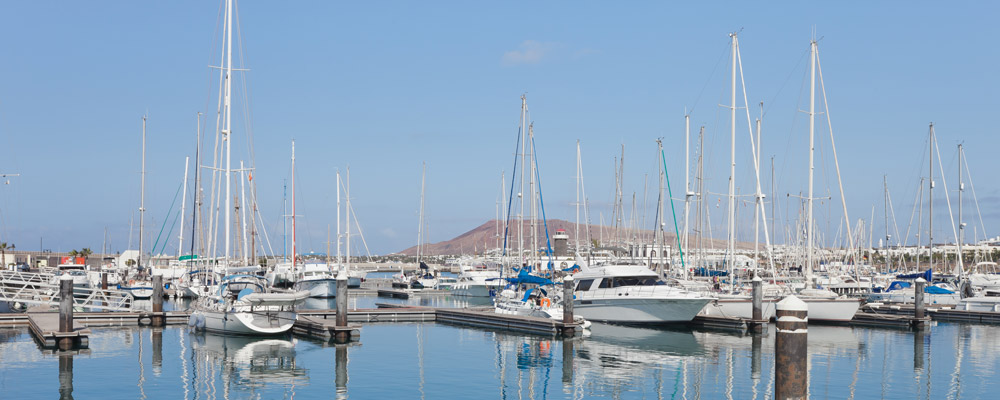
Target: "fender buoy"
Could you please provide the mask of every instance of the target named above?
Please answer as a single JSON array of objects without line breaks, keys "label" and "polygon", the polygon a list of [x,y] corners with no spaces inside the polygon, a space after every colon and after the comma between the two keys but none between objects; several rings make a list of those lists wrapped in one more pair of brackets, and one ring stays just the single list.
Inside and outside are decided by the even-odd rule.
[{"label": "fender buoy", "polygon": [[129,280],[129,286],[134,286],[134,282],[136,281],[133,280]]},{"label": "fender buoy", "polygon": [[548,298],[543,298],[542,301],[542,306],[545,307],[550,307],[551,305],[551,300]]}]

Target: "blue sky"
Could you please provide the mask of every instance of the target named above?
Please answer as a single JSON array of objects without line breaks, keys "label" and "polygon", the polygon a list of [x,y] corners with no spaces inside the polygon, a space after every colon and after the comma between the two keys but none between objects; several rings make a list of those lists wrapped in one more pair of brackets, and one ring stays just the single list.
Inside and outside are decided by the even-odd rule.
[{"label": "blue sky", "polygon": [[[352,167],[352,199],[372,252],[387,253],[415,245],[421,161],[427,161],[427,221],[430,242],[449,239],[494,217],[501,170],[510,173],[522,94],[526,93],[535,130],[546,211],[549,218],[573,219],[575,144],[580,139],[593,220],[610,214],[614,180],[613,161],[625,144],[625,193],[642,197],[644,176],[650,180],[648,203],[655,203],[656,138],[663,137],[675,195],[679,196],[683,173],[683,114],[690,109],[693,132],[706,125],[706,184],[710,193],[725,193],[728,174],[728,114],[720,105],[728,102],[728,32],[738,31],[752,117],[764,100],[763,158],[775,157],[779,223],[794,218],[797,207],[785,194],[805,191],[807,130],[807,56],[812,29],[815,25],[852,224],[875,211],[875,237],[882,233],[882,176],[887,175],[900,231],[905,230],[921,174],[925,174],[927,125],[934,121],[952,197],[957,178],[956,145],[964,142],[988,236],[998,235],[1000,184],[994,179],[998,77],[994,71],[1000,57],[990,37],[999,6],[989,2],[781,2],[777,3],[557,2],[246,2],[239,9],[253,132],[260,209],[274,242],[280,242],[282,183],[290,177],[290,141],[297,142],[299,244],[305,250],[325,251],[326,225],[334,223],[334,170]],[[166,2],[11,2],[0,16],[0,171],[21,174],[0,187],[0,239],[23,249],[101,248],[106,228],[114,251],[128,247],[129,221],[139,204],[139,159],[141,116],[147,112],[147,237],[156,238],[181,182],[185,156],[194,156],[196,112],[215,113],[217,79],[208,66],[218,64],[219,1]],[[818,119],[817,194],[838,196],[825,119]],[[753,190],[745,117],[738,120],[737,181],[742,194]],[[839,204],[826,201],[815,212],[831,243],[840,219]],[[936,190],[935,237],[949,241],[952,235],[942,190]],[[233,157],[249,160],[245,124],[239,121]],[[712,211],[713,231],[723,234],[725,201]],[[243,89],[239,89],[234,120],[243,121]],[[749,239],[750,218],[740,218],[740,238]],[[972,234],[974,204],[967,198],[968,237]],[[176,229],[165,251],[176,251]]]}]

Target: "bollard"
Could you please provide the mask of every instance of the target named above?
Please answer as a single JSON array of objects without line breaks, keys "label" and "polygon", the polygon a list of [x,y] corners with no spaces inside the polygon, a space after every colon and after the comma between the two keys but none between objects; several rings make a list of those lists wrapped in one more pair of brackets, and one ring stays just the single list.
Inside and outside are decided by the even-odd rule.
[{"label": "bollard", "polygon": [[101,275],[101,289],[105,291],[108,289],[108,273],[106,272],[102,272]]},{"label": "bollard", "polygon": [[[67,274],[63,274],[60,279],[60,292],[59,315],[59,332],[73,332],[73,290],[74,286],[72,277]],[[73,338],[69,337],[62,337],[57,340],[58,347],[62,350],[70,350],[73,346]]]},{"label": "bollard", "polygon": [[915,281],[914,298],[914,317],[919,320],[924,318],[925,314],[924,293],[926,283],[925,279],[919,278]]},{"label": "bollard", "polygon": [[59,387],[60,399],[73,399],[73,354],[59,354]]},{"label": "bollard", "polygon": [[808,377],[807,346],[808,342],[808,308],[806,304],[792,294],[776,304],[777,321],[776,325],[775,356],[775,399],[807,399]]},{"label": "bollard", "polygon": [[335,383],[337,398],[346,398],[348,378],[348,371],[347,367],[348,363],[348,345],[337,345],[335,351]]},{"label": "bollard", "polygon": [[758,276],[755,275],[752,281],[752,321],[751,327],[753,333],[762,333],[763,329],[763,325],[761,321],[763,320],[762,299],[763,295],[762,290],[762,279]]},{"label": "bollard", "polygon": [[[564,277],[563,286],[563,318],[562,322],[565,324],[570,324],[575,323],[573,307],[573,299],[574,279],[572,275]],[[575,333],[573,328],[569,327],[564,327],[563,336],[573,336]]]},{"label": "bollard", "polygon": [[163,275],[153,275],[152,280],[153,293],[152,296],[152,306],[153,314],[151,318],[151,325],[157,327],[165,326],[165,317],[163,314]]},{"label": "bollard", "polygon": [[346,271],[342,271],[337,275],[336,282],[336,320],[335,322],[337,327],[345,327],[348,325],[347,321],[348,305],[348,291],[347,286],[348,280]]}]

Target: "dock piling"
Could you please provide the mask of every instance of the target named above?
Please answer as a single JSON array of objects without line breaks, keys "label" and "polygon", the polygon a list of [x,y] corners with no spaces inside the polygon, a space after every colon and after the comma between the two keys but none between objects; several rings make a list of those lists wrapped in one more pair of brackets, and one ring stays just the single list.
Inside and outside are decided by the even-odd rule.
[{"label": "dock piling", "polygon": [[161,327],[165,325],[165,317],[163,311],[163,275],[153,275],[152,280],[153,291],[152,298],[152,307],[153,313],[151,317],[151,325],[155,327]]},{"label": "dock piling", "polygon": [[775,399],[807,399],[808,377],[807,350],[808,338],[808,305],[792,294],[776,304],[776,315],[777,316],[775,350]]},{"label": "dock piling", "polygon": [[567,337],[572,337],[575,333],[573,327],[568,325],[575,323],[573,305],[574,296],[573,294],[574,284],[574,279],[572,275],[568,275],[564,278],[563,285],[563,324],[567,325],[564,329],[563,334]]},{"label": "dock piling", "polygon": [[108,273],[106,272],[102,272],[101,275],[101,289],[106,291],[107,289],[108,291]]},{"label": "dock piling", "polygon": [[758,334],[763,332],[763,326],[762,319],[763,321],[762,299],[763,295],[762,290],[762,279],[758,276],[756,274],[752,280],[752,322],[749,327],[753,333],[757,333]]},{"label": "dock piling", "polygon": [[918,319],[923,319],[925,316],[925,305],[923,299],[926,282],[923,278],[919,278],[915,281],[914,298],[914,305],[915,309],[914,313],[914,317]]},{"label": "dock piling", "polygon": [[[59,322],[58,327],[60,333],[66,333],[73,332],[73,278],[66,274],[61,277],[60,282]],[[58,347],[62,350],[68,350],[72,349],[73,343],[73,339],[69,337],[63,337],[58,339]]]},{"label": "dock piling", "polygon": [[[348,280],[346,275],[346,271],[342,271],[337,275],[336,282],[336,319],[335,323],[337,327],[342,328],[347,327],[348,301],[348,290],[347,286]],[[337,340],[343,341],[348,339],[349,333],[350,332],[341,330],[337,332]]]}]

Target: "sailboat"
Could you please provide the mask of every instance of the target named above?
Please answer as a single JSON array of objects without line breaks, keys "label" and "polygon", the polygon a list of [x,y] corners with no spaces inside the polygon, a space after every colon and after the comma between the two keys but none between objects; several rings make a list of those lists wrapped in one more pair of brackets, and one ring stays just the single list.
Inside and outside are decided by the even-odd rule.
[{"label": "sailboat", "polygon": [[143,243],[144,224],[145,162],[146,118],[145,114],[142,118],[142,138],[141,161],[141,172],[139,222],[139,250],[137,260],[137,267],[136,271],[129,271],[127,279],[117,285],[118,289],[130,293],[136,299],[149,299],[153,293],[153,289],[151,281],[149,280],[152,270],[150,264],[144,267],[142,263],[144,250]]},{"label": "sailboat", "polygon": [[215,293],[200,297],[192,307],[189,325],[195,329],[219,333],[261,336],[285,334],[291,329],[296,319],[294,306],[302,302],[309,294],[305,291],[279,293],[268,291],[266,280],[261,277],[259,267],[232,267],[230,231],[232,209],[231,184],[231,157],[232,137],[231,114],[232,58],[232,30],[234,21],[233,0],[227,0],[225,15],[225,55],[224,80],[225,84],[221,111],[224,116],[221,133],[225,136],[226,165],[225,170],[225,205],[222,209],[225,216],[225,256],[220,263],[220,268],[226,272]]}]

